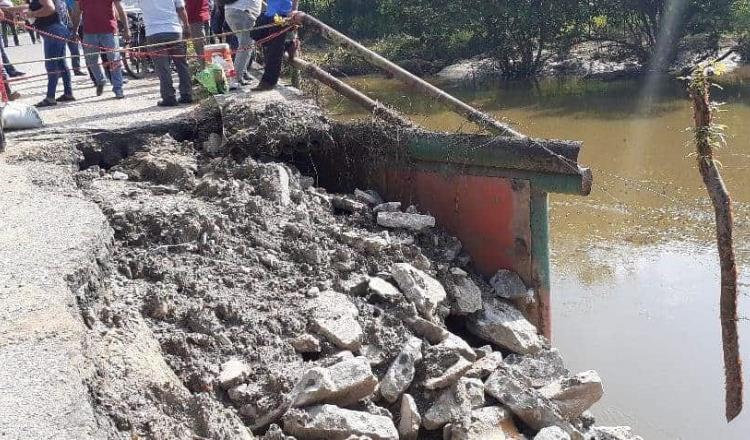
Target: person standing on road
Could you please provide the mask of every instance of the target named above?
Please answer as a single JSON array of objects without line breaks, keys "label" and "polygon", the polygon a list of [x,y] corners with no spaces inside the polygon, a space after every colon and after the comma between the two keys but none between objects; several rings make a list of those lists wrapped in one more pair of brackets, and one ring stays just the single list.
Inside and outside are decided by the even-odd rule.
[{"label": "person standing on road", "polygon": [[[137,0],[143,15],[147,44],[155,45],[148,50],[160,53],[153,56],[154,66],[160,81],[160,89],[162,100],[157,103],[158,106],[170,107],[193,102],[191,76],[188,68],[186,43],[182,38],[189,39],[191,34],[184,0]],[[180,98],[176,99],[172,78],[170,61],[174,63],[179,79]]]},{"label": "person standing on road", "polygon": [[[15,46],[19,46],[20,43],[15,23],[12,21],[8,21],[2,20],[2,38],[4,47],[9,48],[8,31],[10,31],[12,35],[14,40]],[[0,0],[0,8],[10,8],[14,7],[14,3],[10,0]],[[12,13],[8,18],[12,20],[13,18]]]},{"label": "person standing on road", "polygon": [[186,8],[193,44],[196,54],[200,57],[199,61],[202,68],[205,64],[203,58],[204,49],[211,16],[211,10],[209,4],[209,0],[186,0]]},{"label": "person standing on road", "polygon": [[[66,44],[71,55],[71,62],[73,69],[74,76],[85,76],[86,74],[81,71],[81,52],[80,43],[77,39],[74,41],[70,41]],[[61,17],[64,24],[68,26],[74,36],[77,35],[77,31],[73,28],[72,13],[75,1],[76,0],[65,0],[65,7],[67,19]]]},{"label": "person standing on road", "polygon": [[106,78],[99,61],[100,50],[104,52],[109,63],[111,80],[114,95],[118,100],[124,98],[123,85],[123,72],[119,47],[116,35],[118,29],[115,10],[123,21],[124,37],[126,41],[130,39],[127,15],[124,10],[120,0],[75,0],[73,12],[73,31],[77,40],[82,14],[85,19],[83,23],[83,39],[86,62],[92,73],[96,84],[96,96],[102,96],[106,82]]},{"label": "person standing on road", "polygon": [[[264,44],[265,48],[264,57],[265,61],[264,74],[258,86],[253,89],[253,91],[264,91],[271,90],[276,87],[281,74],[283,58],[286,44],[285,36],[283,34],[272,39]],[[285,18],[292,17],[298,8],[299,0],[268,0],[266,10],[263,14],[259,16],[256,22],[256,27],[268,25],[275,22],[275,17]],[[279,31],[279,28],[271,27],[257,30],[253,32],[253,39],[260,40],[269,37],[274,33]]]},{"label": "person standing on road", "polygon": [[[65,61],[66,43],[72,36],[69,29],[62,21],[54,0],[28,0],[28,10],[25,15],[33,21],[33,26],[48,35],[42,35],[44,49],[45,63],[48,79],[47,93],[45,98],[35,105],[39,107],[55,106],[59,102],[66,102],[75,101],[73,94],[71,76]],[[61,77],[63,82],[64,94],[55,99],[57,84]]]},{"label": "person standing on road", "polygon": [[254,25],[260,14],[262,6],[261,0],[222,0],[225,6],[225,18],[231,29],[237,35],[239,47],[235,61],[235,65],[236,79],[233,79],[229,86],[230,90],[239,88],[239,86],[247,84],[243,78],[254,56],[254,41],[250,30]]}]

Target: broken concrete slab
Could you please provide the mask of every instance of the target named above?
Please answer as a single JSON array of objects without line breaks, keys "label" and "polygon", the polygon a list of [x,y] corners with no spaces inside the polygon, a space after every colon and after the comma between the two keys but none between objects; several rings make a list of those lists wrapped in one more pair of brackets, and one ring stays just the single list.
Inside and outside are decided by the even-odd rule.
[{"label": "broken concrete slab", "polygon": [[496,399],[511,411],[528,426],[537,431],[549,426],[558,426],[571,436],[572,440],[582,440],[583,436],[558,410],[556,406],[537,391],[526,384],[526,380],[517,372],[502,364],[485,382],[485,389],[488,394]]},{"label": "broken concrete slab", "polygon": [[462,316],[468,315],[483,309],[482,292],[472,279],[468,277],[457,277],[450,289],[452,295],[451,313],[455,315]]},{"label": "broken concrete slab", "polygon": [[297,352],[302,353],[319,353],[321,350],[321,345],[319,339],[313,335],[305,333],[293,339],[291,343]]},{"label": "broken concrete slab", "polygon": [[436,226],[436,221],[434,217],[426,215],[397,212],[390,212],[382,211],[377,213],[377,224],[383,227],[398,229],[404,229],[419,232]]},{"label": "broken concrete slab", "polygon": [[474,361],[477,357],[477,355],[473,348],[462,338],[452,333],[448,332],[444,339],[437,345],[458,353],[469,361]]},{"label": "broken concrete slab", "polygon": [[540,430],[534,438],[534,440],[570,440],[570,435],[557,426],[552,426]]},{"label": "broken concrete slab", "polygon": [[385,202],[380,195],[376,192],[371,190],[365,191],[359,189],[355,189],[354,195],[360,202],[365,203],[371,206],[381,205]]},{"label": "broken concrete slab", "polygon": [[356,351],[360,348],[363,331],[357,319],[358,310],[344,294],[328,290],[319,294],[315,301],[315,308],[313,314],[313,322],[317,327],[319,333],[339,348]]},{"label": "broken concrete slab", "polygon": [[419,336],[423,337],[432,344],[439,344],[451,335],[446,329],[433,322],[417,316],[416,317],[406,318],[405,323]]},{"label": "broken concrete slab", "polygon": [[579,373],[572,377],[558,380],[538,390],[540,394],[554,403],[562,415],[570,421],[579,417],[593,405],[601,399],[604,393],[602,382],[596,371],[591,370],[585,372]]},{"label": "broken concrete slab", "polygon": [[520,354],[528,354],[537,352],[543,349],[546,344],[544,338],[538,335],[537,330],[515,307],[505,301],[494,298],[485,302],[483,310],[471,315],[467,323],[467,329],[473,334],[498,346]]},{"label": "broken concrete slab", "polygon": [[425,413],[423,417],[422,423],[425,428],[429,430],[434,430],[439,429],[448,423],[459,422],[468,417],[473,408],[480,407],[484,404],[484,387],[478,379],[461,379],[449,388],[441,392],[433,404]]},{"label": "broken concrete slab", "polygon": [[376,255],[378,254],[390,246],[389,241],[385,238],[377,236],[375,237],[370,237],[364,238],[362,242],[364,249],[368,254],[372,255]]},{"label": "broken concrete slab", "polygon": [[421,425],[422,421],[419,410],[413,397],[409,394],[403,394],[400,409],[400,418],[398,428],[399,435],[401,440],[417,440],[419,429]]},{"label": "broken concrete slab", "polygon": [[524,356],[516,354],[511,354],[505,359],[505,363],[510,367],[529,379],[532,386],[536,388],[540,388],[545,386],[556,380],[560,379],[569,375],[569,371],[565,366],[562,357],[556,348],[542,350],[531,355]]},{"label": "broken concrete slab", "polygon": [[393,265],[392,270],[392,276],[407,299],[413,303],[421,315],[427,319],[432,319],[438,307],[446,298],[447,294],[440,282],[422,271],[407,263],[398,263]]},{"label": "broken concrete slab", "polygon": [[466,372],[465,376],[471,378],[485,379],[496,370],[499,366],[503,364],[503,360],[502,353],[498,351],[494,351],[475,361],[470,369]]},{"label": "broken concrete slab", "polygon": [[385,416],[374,415],[370,413],[345,409],[332,405],[320,405],[298,410],[290,411],[284,418],[284,431],[300,440],[318,440],[322,439],[337,440],[345,440],[355,436],[362,436],[374,440],[399,440],[398,432],[392,420]]},{"label": "broken concrete slab", "polygon": [[518,274],[514,272],[506,270],[500,270],[491,278],[489,283],[496,295],[502,298],[509,299],[514,299],[524,297],[527,295],[528,289],[523,282]]},{"label": "broken concrete slab", "polygon": [[593,435],[592,440],[644,440],[641,436],[636,435],[632,433],[632,428],[625,426],[618,426],[616,427],[594,427],[590,430]]},{"label": "broken concrete slab", "polygon": [[393,403],[397,401],[399,397],[411,384],[414,378],[415,372],[415,366],[422,358],[422,340],[413,336],[405,344],[400,353],[389,368],[380,384],[380,393],[386,401]]},{"label": "broken concrete slab", "polygon": [[426,389],[433,390],[444,388],[449,386],[456,382],[467,371],[471,368],[472,363],[464,358],[463,357],[459,357],[455,364],[446,369],[442,375],[429,378],[424,381],[424,386]]},{"label": "broken concrete slab", "polygon": [[362,399],[371,395],[375,390],[378,383],[377,379],[373,374],[368,360],[364,356],[341,361],[327,368],[316,367],[307,371],[297,383],[291,394],[292,407],[300,407],[322,403],[328,403],[346,406],[353,404]]},{"label": "broken concrete slab", "polygon": [[388,202],[379,204],[373,208],[373,212],[377,213],[382,212],[399,212],[401,208],[401,202]]},{"label": "broken concrete slab", "polygon": [[231,359],[223,364],[218,378],[218,382],[223,389],[228,389],[240,384],[241,383],[246,380],[250,372],[248,365],[244,362],[238,359]]},{"label": "broken concrete slab", "polygon": [[450,436],[449,440],[477,440],[514,439],[525,438],[519,432],[512,419],[512,416],[508,410],[499,406],[492,406],[482,408],[474,409],[471,413],[469,426],[459,423],[451,425]]},{"label": "broken concrete slab", "polygon": [[334,196],[331,200],[332,206],[336,209],[344,212],[351,213],[355,213],[361,211],[365,209],[366,205],[360,202],[353,200],[348,197],[344,196]]},{"label": "broken concrete slab", "polygon": [[264,164],[261,169],[262,175],[258,189],[259,194],[265,199],[276,202],[282,206],[286,206],[292,203],[291,197],[290,178],[287,168],[279,164]]},{"label": "broken concrete slab", "polygon": [[393,302],[397,301],[403,297],[402,293],[392,284],[378,277],[374,277],[369,280],[368,289],[371,294],[389,302]]}]

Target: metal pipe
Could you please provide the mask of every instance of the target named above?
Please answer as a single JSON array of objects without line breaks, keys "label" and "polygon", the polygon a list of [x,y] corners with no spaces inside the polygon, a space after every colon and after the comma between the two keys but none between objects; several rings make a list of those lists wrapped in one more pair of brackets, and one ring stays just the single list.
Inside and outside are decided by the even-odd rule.
[{"label": "metal pipe", "polygon": [[330,74],[314,64],[296,57],[288,60],[295,67],[339,93],[354,102],[365,108],[375,116],[387,122],[402,126],[410,126],[411,124],[407,119],[395,111],[374,100]]},{"label": "metal pipe", "polygon": [[527,137],[509,126],[498,121],[491,116],[474,108],[455,97],[410,73],[404,69],[365,47],[310,15],[300,13],[303,23],[318,30],[323,37],[334,43],[356,52],[373,65],[391,74],[397,79],[416,90],[433,98],[447,106],[457,113],[462,115],[468,120],[497,135],[506,136],[523,139]]}]

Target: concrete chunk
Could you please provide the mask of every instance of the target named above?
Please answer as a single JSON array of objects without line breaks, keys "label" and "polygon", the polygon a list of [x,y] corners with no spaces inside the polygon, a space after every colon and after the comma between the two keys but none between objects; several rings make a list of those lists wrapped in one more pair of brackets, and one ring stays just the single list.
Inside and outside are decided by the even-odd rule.
[{"label": "concrete chunk", "polygon": [[462,338],[452,333],[448,332],[445,338],[438,345],[446,348],[450,350],[458,353],[465,358],[470,361],[474,361],[477,357],[477,355],[473,348]]},{"label": "concrete chunk", "polygon": [[302,334],[291,341],[292,345],[298,353],[319,353],[321,349],[320,341],[315,336],[308,334]]},{"label": "concrete chunk", "polygon": [[441,376],[426,379],[424,383],[424,388],[431,390],[439,389],[447,387],[454,383],[471,367],[472,363],[461,356],[454,365],[450,366]]},{"label": "concrete chunk", "polygon": [[540,430],[534,438],[534,440],[570,440],[570,436],[564,431],[560,428],[556,426],[552,426]]},{"label": "concrete chunk", "polygon": [[493,406],[476,409],[471,412],[470,424],[467,426],[463,424],[455,424],[451,426],[450,436],[450,440],[501,440],[523,438],[513,422],[510,412],[505,408],[498,406]]},{"label": "concrete chunk", "polygon": [[593,434],[592,440],[643,440],[643,438],[632,433],[631,427],[621,426],[616,427],[593,427],[591,431]]},{"label": "concrete chunk", "polygon": [[373,208],[373,212],[377,213],[382,212],[399,212],[401,208],[401,202],[385,202],[387,203],[382,203],[378,205]]},{"label": "concrete chunk", "polygon": [[415,366],[422,358],[422,342],[420,338],[412,337],[406,343],[397,357],[393,362],[386,373],[380,385],[380,392],[387,402],[393,403],[397,401],[399,397],[411,384],[414,378],[415,372]]},{"label": "concrete chunk", "polygon": [[350,213],[354,213],[362,210],[367,206],[364,204],[344,196],[334,196],[331,200],[332,206],[336,209],[345,212]]},{"label": "concrete chunk", "polygon": [[313,316],[313,322],[317,325],[320,334],[326,338],[332,343],[338,347],[347,350],[356,351],[360,348],[363,332],[361,327],[356,318],[358,315],[358,310],[349,300],[346,296],[340,293],[332,291],[325,291],[320,293],[316,300],[316,304]]},{"label": "concrete chunk", "polygon": [[491,352],[484,357],[476,361],[466,373],[466,377],[474,378],[485,379],[497,369],[503,362],[502,353],[498,352]]},{"label": "concrete chunk", "polygon": [[408,394],[404,394],[401,401],[400,418],[398,429],[401,440],[416,440],[422,420],[414,398]]},{"label": "concrete chunk", "polygon": [[359,189],[355,189],[354,195],[359,201],[367,204],[373,206],[382,204],[384,202],[381,196],[376,192],[371,190],[365,191]]},{"label": "concrete chunk", "polygon": [[538,431],[549,426],[557,426],[570,435],[573,440],[582,440],[583,436],[558,410],[556,406],[537,391],[526,384],[526,380],[518,373],[502,364],[485,382],[485,389],[488,394],[496,399],[511,411],[529,427]]},{"label": "concrete chunk", "polygon": [[438,306],[446,299],[446,293],[442,285],[435,279],[424,272],[407,263],[396,263],[392,269],[392,276],[408,300],[414,304],[421,315],[431,320]]},{"label": "concrete chunk", "polygon": [[462,316],[476,312],[482,309],[483,305],[481,291],[474,281],[467,277],[460,277],[451,288],[453,302],[451,310],[452,314]]},{"label": "concrete chunk", "polygon": [[291,411],[284,417],[284,431],[300,440],[344,440],[354,436],[361,436],[374,440],[399,440],[398,432],[392,420],[385,416],[375,415],[365,412],[349,410],[330,405],[320,405],[301,410]]},{"label": "concrete chunk", "polygon": [[495,294],[501,298],[510,299],[520,298],[527,295],[528,290],[518,274],[507,270],[499,270],[490,280],[490,284],[492,287]]},{"label": "concrete chunk", "polygon": [[228,389],[240,384],[242,382],[248,377],[250,371],[248,366],[243,361],[236,359],[231,359],[222,365],[221,371],[218,377],[218,381],[222,388]]},{"label": "concrete chunk", "polygon": [[425,215],[397,212],[388,212],[382,211],[377,213],[377,224],[383,227],[390,228],[406,229],[417,232],[430,228],[435,227],[436,221],[434,217]]},{"label": "concrete chunk", "polygon": [[461,379],[450,388],[441,392],[435,402],[425,413],[422,422],[424,427],[428,430],[433,430],[438,429],[449,423],[457,421],[460,422],[469,416],[472,408],[481,407],[484,403],[484,387],[481,382],[475,379]]},{"label": "concrete chunk", "polygon": [[408,318],[404,321],[416,334],[424,338],[432,344],[439,344],[451,335],[447,330],[441,327],[437,324],[417,316],[418,317]]},{"label": "concrete chunk", "polygon": [[258,190],[261,196],[267,199],[275,202],[283,206],[291,205],[290,175],[284,166],[276,164],[266,164],[262,170],[263,176],[259,185]]},{"label": "concrete chunk", "polygon": [[542,350],[529,356],[524,356],[516,354],[511,354],[505,359],[505,363],[529,379],[533,387],[540,388],[545,386],[556,380],[561,379],[569,375],[569,372],[565,366],[562,357],[556,348]]},{"label": "concrete chunk", "polygon": [[570,378],[565,378],[554,382],[544,387],[539,390],[540,394],[554,403],[558,409],[569,421],[579,417],[603,396],[603,389],[602,382],[597,372],[591,370],[580,373]]},{"label": "concrete chunk", "polygon": [[400,291],[392,284],[378,277],[374,277],[369,280],[368,289],[370,293],[384,300],[391,302],[397,301],[403,297]]},{"label": "concrete chunk", "polygon": [[520,312],[504,300],[492,299],[484,304],[484,310],[471,315],[467,323],[467,328],[471,333],[510,351],[521,354],[536,353],[546,346],[544,339],[538,335],[537,330]]},{"label": "concrete chunk", "polygon": [[327,368],[316,367],[307,371],[296,385],[292,392],[292,406],[301,407],[321,403],[331,403],[343,406],[354,404],[359,400],[369,396],[374,392],[377,385],[377,379],[372,373],[369,361],[364,357],[358,357],[342,361]]}]

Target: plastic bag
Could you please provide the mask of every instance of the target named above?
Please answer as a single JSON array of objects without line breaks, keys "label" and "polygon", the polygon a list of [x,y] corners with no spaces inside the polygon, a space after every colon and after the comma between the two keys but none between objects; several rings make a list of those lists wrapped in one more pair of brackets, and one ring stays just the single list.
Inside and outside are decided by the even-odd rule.
[{"label": "plastic bag", "polygon": [[227,82],[225,73],[221,65],[214,63],[208,66],[204,69],[196,74],[196,79],[209,93],[213,95],[226,93],[227,87]]},{"label": "plastic bag", "polygon": [[22,129],[32,129],[42,127],[44,124],[40,114],[36,108],[32,106],[20,103],[10,102],[3,108],[2,115],[5,130]]}]

